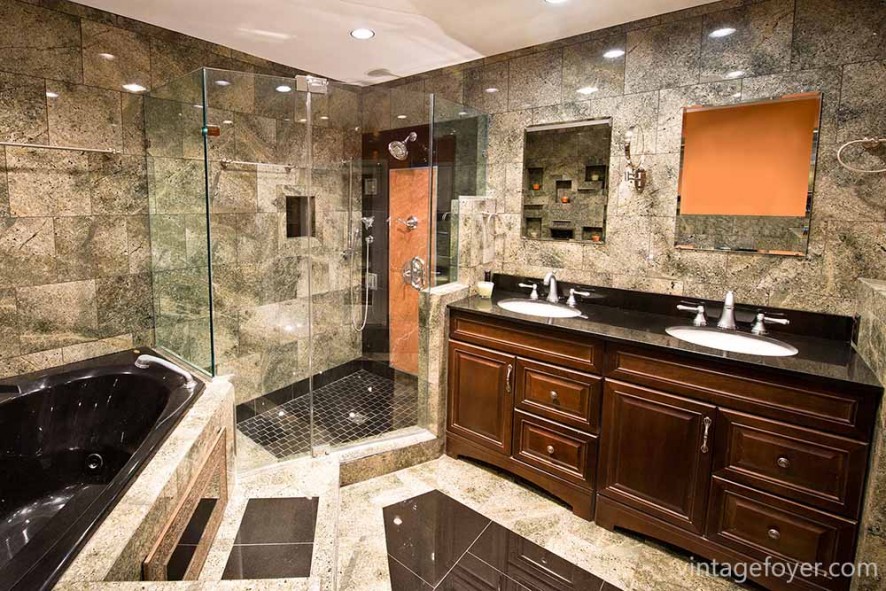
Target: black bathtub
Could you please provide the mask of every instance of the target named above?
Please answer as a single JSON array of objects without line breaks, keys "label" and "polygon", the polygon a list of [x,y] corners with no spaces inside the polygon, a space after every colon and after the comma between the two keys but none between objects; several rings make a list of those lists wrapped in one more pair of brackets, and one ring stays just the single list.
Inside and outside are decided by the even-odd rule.
[{"label": "black bathtub", "polygon": [[[192,390],[185,387],[185,378],[158,365],[139,370],[133,363],[139,353],[127,351],[49,370],[0,381],[0,591],[36,591],[50,588],[121,496],[202,390],[202,383]],[[139,352],[155,354],[147,349]]]}]

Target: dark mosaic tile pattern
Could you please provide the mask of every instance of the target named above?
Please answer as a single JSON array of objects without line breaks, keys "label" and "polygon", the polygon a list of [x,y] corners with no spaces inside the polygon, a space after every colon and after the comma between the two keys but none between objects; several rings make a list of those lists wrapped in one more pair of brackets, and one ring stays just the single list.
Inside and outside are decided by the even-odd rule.
[{"label": "dark mosaic tile pattern", "polygon": [[619,591],[616,587],[501,526],[436,490],[384,508],[385,531],[392,591],[453,591],[465,589],[504,589],[511,591]]},{"label": "dark mosaic tile pattern", "polygon": [[[417,423],[417,383],[403,379],[396,381],[361,369],[354,373],[314,391],[315,445],[338,445],[374,436]],[[310,397],[304,395],[237,424],[240,431],[278,458],[284,458],[310,451]]]}]

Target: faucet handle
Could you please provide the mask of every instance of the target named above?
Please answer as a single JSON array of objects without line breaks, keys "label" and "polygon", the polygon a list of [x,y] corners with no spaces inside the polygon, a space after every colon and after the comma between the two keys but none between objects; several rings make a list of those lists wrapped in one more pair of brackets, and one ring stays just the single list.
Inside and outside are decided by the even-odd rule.
[{"label": "faucet handle", "polygon": [[752,334],[760,336],[766,335],[768,332],[765,325],[767,323],[783,325],[787,325],[791,323],[788,319],[776,317],[768,316],[763,312],[758,312],[756,316],[755,321],[751,329]]},{"label": "faucet handle", "polygon": [[539,298],[537,288],[537,284],[533,283],[518,283],[519,287],[528,289],[532,289],[530,296],[529,296],[531,300],[538,300]]},{"label": "faucet handle", "polygon": [[707,325],[706,311],[704,304],[698,304],[688,305],[680,304],[676,306],[679,311],[695,312],[696,316],[693,320],[693,325],[697,327],[702,327]]},{"label": "faucet handle", "polygon": [[575,297],[577,295],[583,297],[588,297],[592,294],[587,291],[581,291],[571,288],[570,291],[570,295],[566,303],[570,307],[577,307],[577,301]]}]

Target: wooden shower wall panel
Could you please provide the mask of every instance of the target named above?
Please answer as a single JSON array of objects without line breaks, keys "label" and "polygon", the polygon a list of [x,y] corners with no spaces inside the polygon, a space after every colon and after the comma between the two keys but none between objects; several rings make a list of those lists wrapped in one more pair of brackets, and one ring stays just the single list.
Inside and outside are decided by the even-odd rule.
[{"label": "wooden shower wall panel", "polygon": [[[392,170],[389,174],[389,210],[390,214],[389,237],[389,319],[391,364],[395,369],[414,375],[418,375],[419,335],[419,292],[402,280],[402,267],[416,255],[428,263],[428,235],[430,224],[427,218],[429,209],[429,171],[427,167]],[[421,221],[415,230],[409,231],[405,225],[397,222],[398,217],[404,220],[413,215]]]}]

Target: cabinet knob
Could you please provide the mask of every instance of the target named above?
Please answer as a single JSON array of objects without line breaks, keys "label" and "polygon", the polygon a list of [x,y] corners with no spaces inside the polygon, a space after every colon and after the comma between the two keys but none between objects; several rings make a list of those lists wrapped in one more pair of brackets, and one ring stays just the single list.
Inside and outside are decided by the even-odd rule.
[{"label": "cabinet knob", "polygon": [[546,450],[549,455],[553,455],[555,453],[555,449],[554,446],[550,445],[548,445],[546,449]]},{"label": "cabinet knob", "polygon": [[556,402],[558,399],[558,394],[556,391],[552,390],[551,392],[550,390],[550,395],[551,401],[552,401]]},{"label": "cabinet knob", "polygon": [[779,530],[778,529],[773,527],[768,530],[768,537],[774,540],[778,540],[779,539],[781,535]]},{"label": "cabinet knob", "polygon": [[791,464],[790,460],[786,457],[781,456],[777,460],[777,465],[781,468],[785,469],[789,468]]}]

